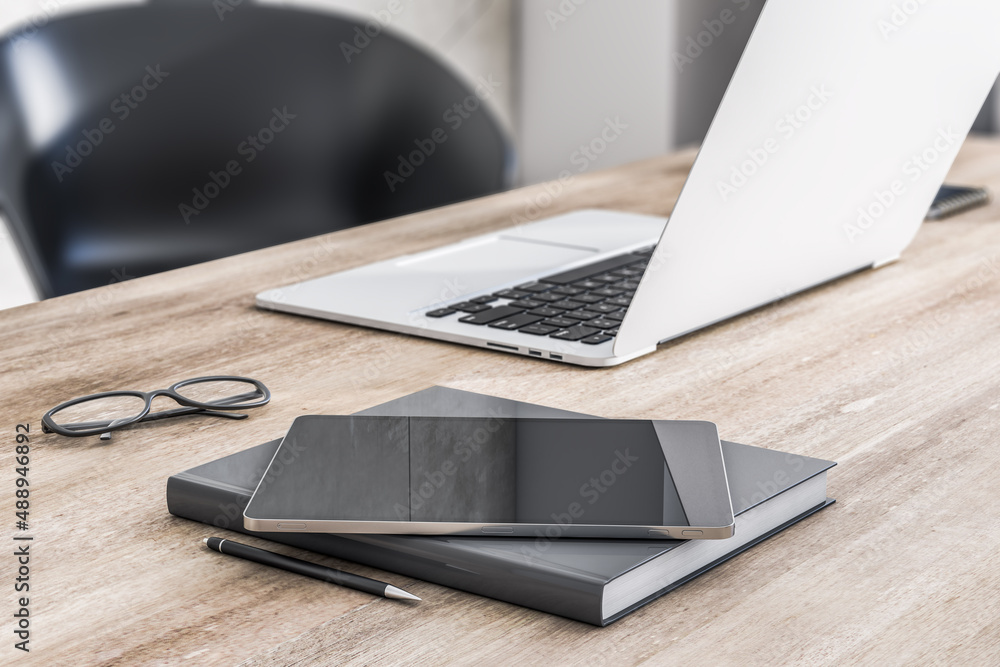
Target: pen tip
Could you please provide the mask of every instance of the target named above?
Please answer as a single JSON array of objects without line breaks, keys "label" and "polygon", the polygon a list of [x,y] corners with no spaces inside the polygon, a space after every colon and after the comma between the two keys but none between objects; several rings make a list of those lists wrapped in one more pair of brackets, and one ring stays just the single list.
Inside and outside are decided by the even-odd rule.
[{"label": "pen tip", "polygon": [[209,540],[209,538],[203,538],[203,543],[207,545]]},{"label": "pen tip", "polygon": [[386,598],[406,600],[421,601],[421,598],[420,598],[394,586],[387,585],[384,594]]}]

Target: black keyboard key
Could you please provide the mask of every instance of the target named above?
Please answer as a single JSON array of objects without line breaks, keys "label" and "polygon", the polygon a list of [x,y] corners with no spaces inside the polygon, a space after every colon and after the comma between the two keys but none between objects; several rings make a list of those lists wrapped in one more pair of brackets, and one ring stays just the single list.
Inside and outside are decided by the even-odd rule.
[{"label": "black keyboard key", "polygon": [[430,311],[426,313],[427,317],[436,318],[440,318],[448,316],[453,314],[457,311],[449,308],[442,308],[436,310]]},{"label": "black keyboard key", "polygon": [[614,337],[603,334],[597,334],[581,339],[582,343],[590,345],[597,345],[609,341]]},{"label": "black keyboard key", "polygon": [[471,302],[463,302],[450,306],[450,308],[467,313],[478,313],[489,309],[488,306]]},{"label": "black keyboard key", "polygon": [[604,319],[612,320],[617,322],[621,322],[624,318],[625,314],[625,311],[618,311],[620,312],[609,314],[604,316]]},{"label": "black keyboard key", "polygon": [[587,325],[602,330],[609,331],[613,329],[617,329],[620,324],[620,322],[603,318],[590,320]]},{"label": "black keyboard key", "polygon": [[546,293],[532,294],[531,299],[536,301],[540,301],[548,303],[555,302],[564,299],[565,295],[550,292]]},{"label": "black keyboard key", "polygon": [[626,280],[608,286],[624,290],[636,290],[640,284],[637,280]]},{"label": "black keyboard key", "polygon": [[499,298],[514,299],[514,300],[530,296],[530,293],[517,290],[510,289],[506,289],[495,293],[493,294]]},{"label": "black keyboard key", "polygon": [[548,305],[548,307],[561,310],[575,310],[581,307],[584,303],[573,300],[563,300],[558,302],[554,302]]},{"label": "black keyboard key", "polygon": [[522,333],[539,336],[546,336],[558,330],[559,327],[546,326],[544,324],[538,324],[526,326],[519,329],[519,333]]},{"label": "black keyboard key", "polygon": [[520,291],[531,293],[545,292],[553,288],[554,285],[536,282],[518,286],[516,289]]},{"label": "black keyboard key", "polygon": [[572,300],[580,302],[586,304],[594,304],[603,301],[606,297],[598,295],[599,291],[594,293],[588,294],[584,294],[575,296]]},{"label": "black keyboard key", "polygon": [[537,315],[543,317],[559,317],[564,311],[556,309],[545,307],[541,307],[528,312],[533,315]]},{"label": "black keyboard key", "polygon": [[606,300],[604,303],[620,307],[627,308],[631,303],[631,298],[624,296],[620,296],[615,298]]},{"label": "black keyboard key", "polygon": [[596,276],[590,279],[595,281],[600,282],[607,284],[611,284],[622,281],[622,278],[616,275],[612,274],[601,274],[603,275]]},{"label": "black keyboard key", "polygon": [[605,287],[604,288],[595,290],[590,294],[595,295],[602,297],[612,298],[621,295],[623,292],[623,290],[615,288]]},{"label": "black keyboard key", "polygon": [[561,295],[570,296],[581,294],[586,290],[581,288],[565,285],[552,290],[552,293]]},{"label": "black keyboard key", "polygon": [[517,315],[500,320],[488,325],[488,327],[506,330],[515,330],[525,326],[534,324],[542,320],[542,317],[522,313]]},{"label": "black keyboard key", "polygon": [[585,321],[597,318],[599,314],[594,312],[581,310],[564,313],[562,317],[579,321]]},{"label": "black keyboard key", "polygon": [[612,336],[617,336],[619,329],[617,326],[615,327],[610,329],[606,329],[605,334]]},{"label": "black keyboard key", "polygon": [[489,304],[494,302],[498,300],[498,297],[490,295],[486,295],[488,296],[483,296],[472,299],[471,302],[481,304]]},{"label": "black keyboard key", "polygon": [[524,309],[507,306],[500,306],[488,310],[464,317],[460,318],[460,322],[477,325],[484,325],[489,324],[498,320],[522,313]]},{"label": "black keyboard key", "polygon": [[551,335],[552,338],[570,341],[577,341],[600,333],[599,330],[581,325],[578,325]]},{"label": "black keyboard key", "polygon": [[522,300],[513,301],[507,305],[519,308],[522,310],[527,310],[540,307],[544,305],[543,302],[530,299],[520,299]]},{"label": "black keyboard key", "polygon": [[545,282],[561,285],[571,284],[594,275],[603,274],[635,262],[637,258],[635,254],[627,254],[604,260],[585,266],[558,274],[544,278]]},{"label": "black keyboard key", "polygon": [[596,304],[591,304],[584,307],[584,310],[588,310],[597,313],[606,314],[616,312],[621,309],[619,306],[605,303],[598,303]]},{"label": "black keyboard key", "polygon": [[541,324],[558,328],[567,328],[577,325],[578,321],[562,317],[555,317],[544,320]]},{"label": "black keyboard key", "polygon": [[598,289],[604,286],[604,283],[597,281],[587,279],[589,280],[584,280],[574,283],[574,286],[578,287],[585,290],[589,290]]}]

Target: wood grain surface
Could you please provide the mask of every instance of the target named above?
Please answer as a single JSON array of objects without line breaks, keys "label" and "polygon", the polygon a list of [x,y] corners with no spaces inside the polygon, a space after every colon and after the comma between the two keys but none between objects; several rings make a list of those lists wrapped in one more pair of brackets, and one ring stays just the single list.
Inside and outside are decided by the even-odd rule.
[{"label": "wood grain surface", "polygon": [[[668,215],[695,153],[689,151],[605,172],[576,176],[553,198],[540,186],[0,312],[1,494],[9,545],[14,545],[14,426],[31,424],[31,654],[13,649],[15,558],[4,557],[0,662],[51,665],[113,664],[589,664],[1000,664],[1000,437],[1000,204],[926,226],[896,265],[853,276],[664,346],[657,353],[610,370],[590,370],[254,309],[255,292],[586,206]],[[603,630],[329,557],[317,561],[395,583],[425,599],[417,606],[385,600],[207,552],[200,539],[219,531],[166,513],[165,479],[176,472],[281,436],[297,415],[349,413],[436,384],[610,417],[707,419],[717,422],[725,439],[838,461],[830,476],[830,494],[840,502]],[[70,397],[111,389],[151,390],[207,373],[249,375],[272,388],[273,402],[240,422],[199,417],[170,420],[116,433],[110,443],[40,434],[40,416]],[[975,138],[967,143],[949,180],[1000,188],[1000,142]]]}]

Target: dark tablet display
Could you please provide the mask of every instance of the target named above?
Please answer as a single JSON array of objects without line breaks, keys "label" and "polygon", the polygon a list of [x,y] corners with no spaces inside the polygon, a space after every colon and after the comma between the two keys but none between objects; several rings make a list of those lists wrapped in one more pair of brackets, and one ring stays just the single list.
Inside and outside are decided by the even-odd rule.
[{"label": "dark tablet display", "polygon": [[[648,537],[650,529],[671,537],[717,537],[730,535],[733,517],[716,425],[706,422],[568,419],[384,417],[299,417],[284,439],[246,510],[247,527],[256,530],[303,530],[309,532],[348,532],[442,534],[524,534],[557,525],[564,536]],[[708,534],[718,528],[727,535]]]}]

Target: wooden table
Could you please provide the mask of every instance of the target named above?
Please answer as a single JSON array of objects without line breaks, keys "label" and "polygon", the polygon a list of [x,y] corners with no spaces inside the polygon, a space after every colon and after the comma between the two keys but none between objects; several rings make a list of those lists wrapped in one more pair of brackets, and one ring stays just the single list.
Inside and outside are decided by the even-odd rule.
[{"label": "wooden table", "polygon": [[[610,370],[589,370],[257,310],[252,299],[257,291],[509,226],[514,221],[590,206],[668,215],[695,153],[688,151],[605,172],[578,176],[552,201],[540,186],[0,312],[0,363],[4,445],[0,481],[10,554],[14,535],[31,534],[31,655],[13,649],[15,557],[4,558],[2,662],[141,664],[477,663],[532,664],[745,663],[1000,664],[1000,390],[1000,204],[946,222],[927,224],[899,263],[838,282],[665,346],[655,354]],[[164,482],[173,473],[281,436],[296,415],[349,413],[436,384],[611,417],[711,419],[726,439],[839,461],[829,480],[837,504],[603,630],[327,557],[322,562],[390,581],[424,598],[418,609],[232,559],[213,558],[200,543],[213,529],[167,515]],[[150,390],[208,373],[259,377],[273,390],[273,402],[241,422],[204,418],[174,420],[118,433],[110,443],[40,434],[40,416],[70,397],[111,389]],[[977,139],[966,144],[950,180],[1000,187],[1000,142]],[[15,426],[31,423],[30,531],[14,530]]]}]

